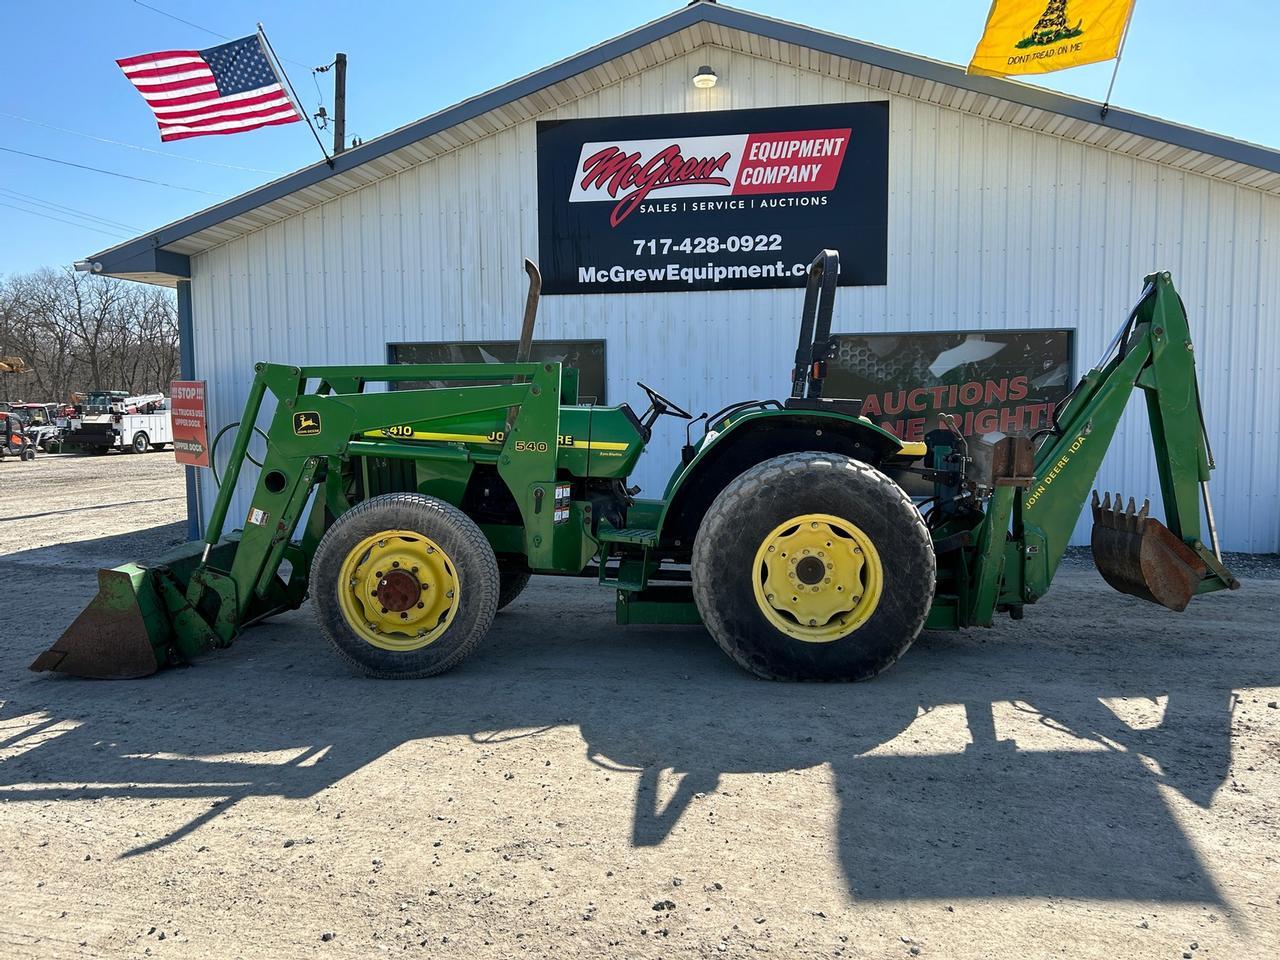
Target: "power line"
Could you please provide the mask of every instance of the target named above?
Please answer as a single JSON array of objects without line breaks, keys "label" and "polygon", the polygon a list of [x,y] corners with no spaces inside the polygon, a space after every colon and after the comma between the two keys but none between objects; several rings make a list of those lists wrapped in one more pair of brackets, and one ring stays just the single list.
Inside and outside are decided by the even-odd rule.
[{"label": "power line", "polygon": [[134,0],[135,3],[156,13],[201,31],[226,40],[234,39],[223,34],[187,20],[161,9],[150,5],[140,0]]},{"label": "power line", "polygon": [[167,187],[184,191],[198,193],[217,197],[219,194],[197,188],[178,185],[156,180],[124,174],[100,168],[76,163],[27,152],[4,146],[0,146],[0,151],[6,152],[54,163],[140,182]]},{"label": "power line", "polygon": [[65,224],[78,228],[92,231],[119,238],[127,238],[127,234],[102,227],[97,227],[79,223],[36,210],[32,210],[0,200],[0,206],[6,207],[35,216]]},{"label": "power line", "polygon": [[[133,0],[134,3],[163,16],[227,41],[235,39],[224,34],[180,17],[140,0]],[[284,57],[283,59],[305,68],[310,69],[308,65],[299,61]]]},{"label": "power line", "polygon": [[244,166],[199,158],[185,156],[99,136],[50,124],[45,122],[0,111],[0,116],[36,125],[60,132],[76,135],[100,142],[117,145],[168,158],[238,170],[276,175],[280,175],[282,171]]},{"label": "power line", "polygon": [[75,207],[46,200],[4,187],[0,187],[0,193],[6,194],[15,199],[28,203],[71,214],[80,217],[99,222],[107,226],[141,233],[141,229],[132,225],[93,214]]}]

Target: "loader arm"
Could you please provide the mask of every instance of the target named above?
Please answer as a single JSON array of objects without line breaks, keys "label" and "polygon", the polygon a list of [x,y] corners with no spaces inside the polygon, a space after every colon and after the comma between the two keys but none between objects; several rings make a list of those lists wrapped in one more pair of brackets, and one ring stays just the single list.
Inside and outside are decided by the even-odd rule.
[{"label": "loader arm", "polygon": [[[255,373],[203,543],[191,544],[156,563],[100,571],[100,594],[32,668],[101,678],[149,675],[166,662],[187,660],[213,647],[228,646],[244,627],[278,611],[298,606],[306,594],[309,561],[323,528],[324,509],[336,514],[347,508],[330,468],[351,455],[411,460],[467,458],[468,454],[443,446],[429,450],[396,440],[395,428],[511,409],[518,411],[491,458],[519,505],[529,562],[551,565],[554,512],[542,509],[531,488],[556,480],[562,368],[559,363],[378,365],[308,368],[260,362]],[[266,450],[242,532],[224,537],[228,514],[266,395],[275,399]],[[479,381],[478,385],[365,393],[366,384],[429,381]],[[319,522],[308,530],[301,546],[293,538],[317,484],[326,484]],[[286,559],[293,568],[288,584],[279,575]],[[372,433],[386,433],[375,442],[362,439]]]}]

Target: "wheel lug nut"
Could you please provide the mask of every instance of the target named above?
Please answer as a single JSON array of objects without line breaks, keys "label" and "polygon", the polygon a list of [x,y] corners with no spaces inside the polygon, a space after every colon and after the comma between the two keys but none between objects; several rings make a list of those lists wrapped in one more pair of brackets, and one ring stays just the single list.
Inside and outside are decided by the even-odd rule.
[{"label": "wheel lug nut", "polygon": [[422,609],[425,607],[425,603],[421,602],[417,603],[417,609]]},{"label": "wheel lug nut", "polygon": [[419,572],[419,568],[417,566],[413,566],[411,569],[412,573],[416,574]]},{"label": "wheel lug nut", "polygon": [[399,561],[393,561],[392,566],[394,568],[399,568],[400,565]]},{"label": "wheel lug nut", "polygon": [[406,612],[402,612],[399,617],[403,620],[407,620],[408,618],[408,613]]},{"label": "wheel lug nut", "polygon": [[383,578],[385,572],[381,571],[376,571],[374,575],[378,578]]},{"label": "wheel lug nut", "polygon": [[381,609],[381,613],[385,615],[385,614],[389,613],[388,608],[384,607],[382,608]]}]

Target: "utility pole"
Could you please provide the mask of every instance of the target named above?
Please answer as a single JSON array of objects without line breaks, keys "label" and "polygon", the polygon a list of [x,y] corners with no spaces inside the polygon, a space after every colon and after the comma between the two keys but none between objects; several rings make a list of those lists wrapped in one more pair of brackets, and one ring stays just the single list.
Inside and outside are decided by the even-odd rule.
[{"label": "utility pole", "polygon": [[345,136],[345,115],[347,58],[345,53],[340,52],[335,55],[334,98],[334,139],[333,152],[335,156],[341,153],[346,149]]}]

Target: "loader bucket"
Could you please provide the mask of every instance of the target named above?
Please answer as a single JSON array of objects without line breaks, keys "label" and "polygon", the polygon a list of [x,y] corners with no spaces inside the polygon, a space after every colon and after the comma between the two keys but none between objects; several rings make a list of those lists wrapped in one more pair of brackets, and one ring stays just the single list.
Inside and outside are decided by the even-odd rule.
[{"label": "loader bucket", "polygon": [[168,619],[154,585],[150,570],[135,564],[129,564],[122,567],[99,570],[99,593],[52,646],[37,657],[29,668],[34,671],[55,671],[81,677],[104,679],[130,679],[150,675],[158,670],[162,662],[162,653],[169,640],[170,629]]},{"label": "loader bucket", "polygon": [[1119,592],[1142,598],[1176,611],[1185,610],[1207,572],[1206,564],[1159,520],[1149,516],[1149,500],[1138,512],[1131,497],[1125,507],[1118,493],[1113,502],[1110,493],[1100,502],[1095,490],[1092,499],[1093,526],[1091,544],[1095,564],[1106,582]]}]

